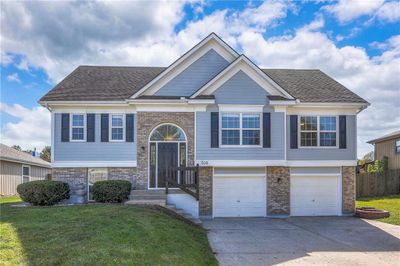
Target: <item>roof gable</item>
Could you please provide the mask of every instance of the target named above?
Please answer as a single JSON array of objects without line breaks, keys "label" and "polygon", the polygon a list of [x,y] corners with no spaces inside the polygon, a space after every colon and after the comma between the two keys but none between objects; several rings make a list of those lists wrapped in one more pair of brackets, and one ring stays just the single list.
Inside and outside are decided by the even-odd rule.
[{"label": "roof gable", "polygon": [[170,81],[159,89],[154,95],[163,96],[190,96],[203,85],[207,82],[227,66],[229,62],[213,49],[211,49],[197,60],[190,65]]},{"label": "roof gable", "polygon": [[225,82],[213,92],[215,99],[216,104],[227,104],[254,105],[252,104],[261,105],[265,105],[267,102],[267,96],[270,94],[249,76],[241,70],[240,70],[229,79]]},{"label": "roof gable", "polygon": [[277,95],[285,97],[289,99],[293,99],[292,95],[291,95],[276,83],[260,69],[246,57],[243,55],[241,55],[233,62],[222,71],[216,76],[208,82],[192,95],[191,98],[195,98],[201,95],[210,95],[215,91],[227,81],[240,71],[244,72],[248,76],[256,82],[260,86],[271,95]]},{"label": "roof gable", "polygon": [[238,55],[229,45],[223,42],[214,32],[207,37],[182,56],[162,72],[158,75],[130,98],[136,98],[142,95],[153,95],[165,85],[172,80],[186,69],[192,64],[212,49],[220,55],[226,60],[230,63],[236,59]]}]

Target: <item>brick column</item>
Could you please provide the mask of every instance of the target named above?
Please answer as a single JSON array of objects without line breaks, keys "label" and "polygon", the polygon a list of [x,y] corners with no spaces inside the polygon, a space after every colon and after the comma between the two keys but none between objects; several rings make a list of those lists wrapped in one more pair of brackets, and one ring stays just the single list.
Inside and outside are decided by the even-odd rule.
[{"label": "brick column", "polygon": [[357,169],[353,166],[343,166],[342,169],[342,212],[345,213],[354,213],[355,209],[355,204],[356,184],[356,173],[355,169]]},{"label": "brick column", "polygon": [[200,167],[199,170],[199,215],[202,216],[211,216],[212,214],[212,178],[213,168],[211,167]]},{"label": "brick column", "polygon": [[290,167],[267,167],[267,215],[290,215]]}]

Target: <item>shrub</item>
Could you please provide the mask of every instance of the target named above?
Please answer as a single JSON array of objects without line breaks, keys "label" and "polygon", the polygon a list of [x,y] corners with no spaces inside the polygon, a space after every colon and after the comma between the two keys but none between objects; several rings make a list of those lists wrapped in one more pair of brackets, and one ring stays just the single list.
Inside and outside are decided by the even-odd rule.
[{"label": "shrub", "polygon": [[101,181],[95,182],[92,188],[93,197],[95,201],[102,202],[121,202],[126,199],[127,199],[131,191],[131,182],[124,180],[107,180],[105,181]]},{"label": "shrub", "polygon": [[53,205],[61,201],[61,200],[68,199],[70,190],[68,184],[60,181],[55,181],[42,180],[38,181],[33,181],[21,184],[17,186],[17,191],[24,202],[28,202],[34,205]]}]

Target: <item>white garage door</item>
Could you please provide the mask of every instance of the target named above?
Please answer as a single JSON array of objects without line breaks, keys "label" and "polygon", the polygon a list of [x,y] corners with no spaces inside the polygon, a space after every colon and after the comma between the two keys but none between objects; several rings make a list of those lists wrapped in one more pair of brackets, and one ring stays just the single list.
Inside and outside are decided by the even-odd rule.
[{"label": "white garage door", "polygon": [[257,176],[228,176],[224,177],[220,176],[218,177],[214,177],[213,188],[213,213],[214,217],[256,217],[265,216],[266,212],[266,190],[265,177]]},{"label": "white garage door", "polygon": [[317,216],[340,215],[341,211],[341,195],[340,176],[291,176],[291,216]]}]

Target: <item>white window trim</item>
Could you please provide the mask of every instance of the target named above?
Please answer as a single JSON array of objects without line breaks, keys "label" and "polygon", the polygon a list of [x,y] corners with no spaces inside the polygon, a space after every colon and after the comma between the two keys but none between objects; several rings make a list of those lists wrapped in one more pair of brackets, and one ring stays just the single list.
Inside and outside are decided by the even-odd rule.
[{"label": "white window trim", "polygon": [[397,145],[397,142],[400,142],[400,139],[395,139],[395,152],[396,156],[398,154],[400,154],[400,152],[397,151],[397,148],[400,147],[400,146]]},{"label": "white window trim", "polygon": [[[323,114],[325,115],[306,114],[298,115],[298,144],[299,148],[304,149],[335,149],[339,148],[339,136],[338,132],[339,128],[339,116],[335,115]],[[302,133],[301,126],[301,117],[311,117],[309,116],[317,117],[317,146],[302,146],[301,143],[301,131]],[[320,117],[335,117],[336,119],[336,128],[335,132],[336,136],[336,146],[321,146],[320,143],[320,132],[321,134],[320,125]],[[303,132],[316,132],[314,131],[304,131],[303,129]],[[321,132],[334,132],[332,131],[327,131],[325,130]]]},{"label": "white window trim", "polygon": [[[126,114],[124,113],[110,113],[109,116],[109,142],[125,142],[126,136]],[[117,140],[112,139],[112,116],[116,116],[114,115],[122,115],[122,123],[123,137],[121,140],[115,139]],[[119,127],[114,127],[117,128],[121,128]]]},{"label": "white window trim", "polygon": [[24,183],[24,175],[25,177],[24,172],[24,167],[27,167],[29,169],[28,182],[32,181],[31,180],[31,166],[29,165],[22,165],[21,170],[22,168],[21,179],[21,183]]},{"label": "white window trim", "polygon": [[[70,113],[70,141],[73,142],[86,142],[86,134],[87,136],[86,128],[87,124],[86,123],[86,114],[84,113]],[[73,116],[76,115],[82,115],[83,117],[83,139],[73,139],[73,133],[72,135],[73,129],[74,128],[81,128],[81,126],[73,126]]]},{"label": "white window trim", "polygon": [[[220,112],[219,115],[219,143],[220,143],[219,147],[224,148],[238,148],[236,147],[245,148],[258,148],[262,147],[263,143],[262,144],[263,138],[263,122],[262,113],[256,112],[235,112],[231,111],[233,112]],[[259,130],[260,132],[260,144],[258,145],[243,145],[242,142],[243,137],[242,136],[242,131],[244,130]],[[239,130],[240,134],[240,144],[238,145],[234,145],[222,144],[222,130]],[[260,119],[260,128],[243,128],[242,125],[242,115],[245,114],[258,114]],[[225,114],[239,114],[239,128],[225,129],[222,128],[222,116]]]}]

